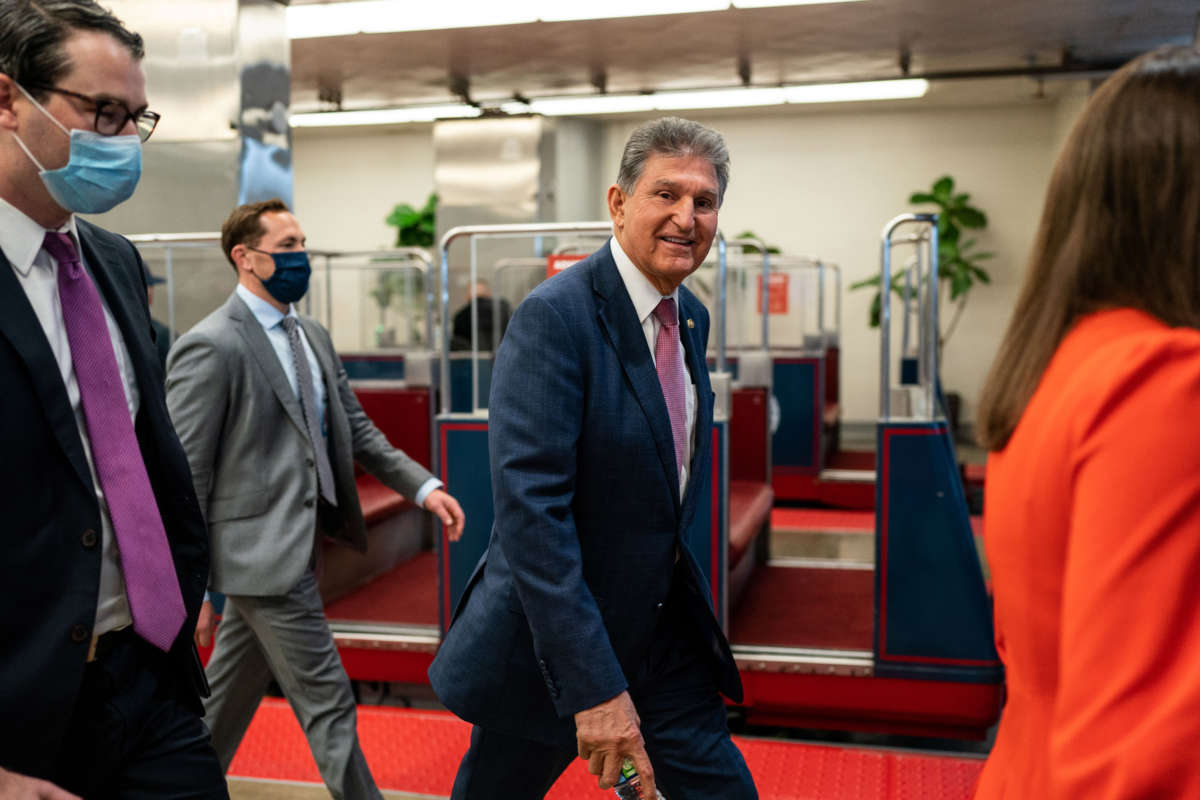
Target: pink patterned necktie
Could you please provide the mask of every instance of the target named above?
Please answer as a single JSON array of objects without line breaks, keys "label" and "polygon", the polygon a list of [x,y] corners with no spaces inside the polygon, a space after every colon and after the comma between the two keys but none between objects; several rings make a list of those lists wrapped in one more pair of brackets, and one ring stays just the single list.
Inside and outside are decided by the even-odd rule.
[{"label": "pink patterned necktie", "polygon": [[80,261],[73,241],[67,234],[47,232],[42,246],[58,263],[57,282],[73,367],[79,388],[94,465],[107,504],[120,553],[120,559],[135,633],[165,652],[169,650],[183,624],[186,614],[167,538],[134,431],[125,392],[97,289]]},{"label": "pink patterned necktie", "polygon": [[656,339],[655,352],[656,367],[670,419],[674,442],[677,470],[683,471],[686,448],[686,391],[684,371],[680,353],[679,328],[675,300],[669,297],[661,300],[654,311],[661,325]]}]

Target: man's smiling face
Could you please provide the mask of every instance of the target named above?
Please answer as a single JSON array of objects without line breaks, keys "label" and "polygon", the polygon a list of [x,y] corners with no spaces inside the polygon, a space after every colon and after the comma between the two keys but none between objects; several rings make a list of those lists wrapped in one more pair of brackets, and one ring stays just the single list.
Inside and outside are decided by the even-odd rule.
[{"label": "man's smiling face", "polygon": [[634,264],[663,295],[670,294],[689,275],[697,269],[708,253],[717,229],[719,188],[715,170],[706,158],[695,156],[674,157],[655,153],[646,160],[642,173],[632,191],[627,194],[617,186],[610,187],[608,195],[609,209],[618,243]]}]

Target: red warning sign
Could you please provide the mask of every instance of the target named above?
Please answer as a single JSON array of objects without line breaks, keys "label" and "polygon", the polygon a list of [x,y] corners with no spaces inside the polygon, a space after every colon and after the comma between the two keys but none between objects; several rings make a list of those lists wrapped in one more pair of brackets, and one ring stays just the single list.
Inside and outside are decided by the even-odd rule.
[{"label": "red warning sign", "polygon": [[546,277],[549,278],[557,274],[576,262],[585,259],[587,254],[552,254],[547,257],[547,262]]},{"label": "red warning sign", "polygon": [[[773,273],[769,275],[768,290],[768,313],[773,315],[786,314],[788,310],[788,285],[789,275],[785,273]],[[762,278],[760,274],[757,281],[756,305],[758,313],[762,313]]]}]

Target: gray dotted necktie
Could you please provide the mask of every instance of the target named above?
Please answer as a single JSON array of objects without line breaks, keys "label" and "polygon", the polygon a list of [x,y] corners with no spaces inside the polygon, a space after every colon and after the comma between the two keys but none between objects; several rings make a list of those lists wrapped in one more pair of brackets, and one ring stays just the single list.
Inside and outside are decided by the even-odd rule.
[{"label": "gray dotted necktie", "polygon": [[315,455],[319,490],[322,498],[332,507],[337,505],[333,478],[325,440],[321,432],[320,422],[317,418],[313,379],[298,329],[297,318],[285,315],[281,323],[287,334],[295,370],[303,414],[307,430]]}]

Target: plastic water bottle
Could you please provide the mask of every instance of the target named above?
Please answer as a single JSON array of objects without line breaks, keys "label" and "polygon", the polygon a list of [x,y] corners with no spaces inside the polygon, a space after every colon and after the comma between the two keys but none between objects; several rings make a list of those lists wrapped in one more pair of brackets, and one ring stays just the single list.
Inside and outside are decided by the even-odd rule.
[{"label": "plastic water bottle", "polygon": [[[625,758],[619,779],[614,788],[616,797],[620,800],[650,800],[644,797],[640,779],[631,759]],[[656,791],[656,800],[666,800],[660,790]]]}]

